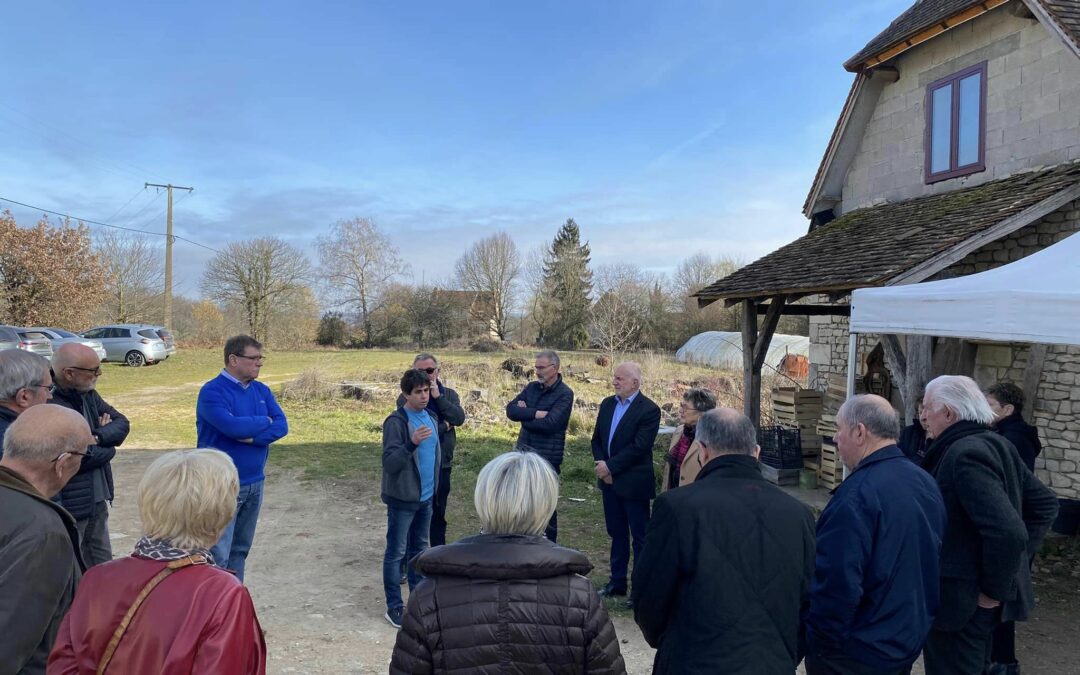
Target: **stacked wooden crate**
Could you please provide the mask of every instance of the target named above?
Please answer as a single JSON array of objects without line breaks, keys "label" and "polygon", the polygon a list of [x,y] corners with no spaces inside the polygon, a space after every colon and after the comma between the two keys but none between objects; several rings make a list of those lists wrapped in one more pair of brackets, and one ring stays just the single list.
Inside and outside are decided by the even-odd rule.
[{"label": "stacked wooden crate", "polygon": [[820,391],[790,387],[776,387],[772,392],[773,417],[777,424],[799,428],[805,468],[818,469],[821,447],[821,438],[817,430],[817,426],[822,410],[823,398]]},{"label": "stacked wooden crate", "polygon": [[843,480],[843,468],[837,452],[836,446],[833,438],[836,432],[836,415],[834,410],[833,412],[823,412],[817,427],[817,431],[822,439],[820,465],[818,471],[818,484],[828,489],[834,489]]}]

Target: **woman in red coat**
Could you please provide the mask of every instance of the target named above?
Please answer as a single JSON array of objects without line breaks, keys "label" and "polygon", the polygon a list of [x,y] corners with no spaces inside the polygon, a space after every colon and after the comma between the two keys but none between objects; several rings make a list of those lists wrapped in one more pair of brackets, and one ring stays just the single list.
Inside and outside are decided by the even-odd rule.
[{"label": "woman in red coat", "polygon": [[162,675],[264,675],[266,648],[250,595],[234,575],[213,565],[209,550],[233,517],[238,489],[238,476],[230,457],[216,450],[202,449],[171,452],[153,461],[139,484],[137,500],[144,531],[132,555],[90,568],[82,580],[48,661],[48,675],[94,675],[104,662],[106,674],[151,673]]}]

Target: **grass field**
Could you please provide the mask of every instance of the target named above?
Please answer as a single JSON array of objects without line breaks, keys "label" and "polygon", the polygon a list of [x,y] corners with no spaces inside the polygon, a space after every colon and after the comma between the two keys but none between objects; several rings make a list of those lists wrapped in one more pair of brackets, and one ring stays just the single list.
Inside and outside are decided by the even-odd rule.
[{"label": "grass field", "polygon": [[[375,350],[313,351],[268,353],[260,379],[272,387],[288,417],[291,433],[271,449],[270,472],[295,471],[305,480],[343,482],[360,481],[376,486],[381,472],[381,423],[394,407],[400,373],[411,364],[414,353]],[[219,350],[184,349],[164,363],[140,369],[105,363],[98,387],[103,396],[132,420],[132,431],[124,448],[161,449],[195,446],[195,403],[200,386],[219,372],[223,361]],[[444,380],[464,397],[470,390],[483,390],[485,401],[465,403],[470,418],[459,431],[448,518],[450,540],[478,532],[478,524],[471,503],[478,470],[493,457],[512,448],[518,429],[504,418],[503,407],[526,381],[498,368],[499,363],[510,356],[532,362],[532,352],[472,353],[440,353]],[[599,581],[607,580],[607,538],[589,445],[597,403],[610,393],[609,369],[594,365],[595,354],[563,354],[563,370],[588,370],[588,381],[575,377],[566,378],[579,400],[572,418],[563,468],[560,506],[560,543],[585,551],[596,566],[594,577]],[[706,369],[678,364],[665,357],[640,356],[646,379],[644,391],[660,404],[673,403],[690,383],[699,383],[719,392],[732,391],[725,404],[738,405],[733,378]],[[282,396],[282,389],[305,374],[323,382],[357,381],[373,385],[378,392],[364,401],[340,398],[305,400]]]}]

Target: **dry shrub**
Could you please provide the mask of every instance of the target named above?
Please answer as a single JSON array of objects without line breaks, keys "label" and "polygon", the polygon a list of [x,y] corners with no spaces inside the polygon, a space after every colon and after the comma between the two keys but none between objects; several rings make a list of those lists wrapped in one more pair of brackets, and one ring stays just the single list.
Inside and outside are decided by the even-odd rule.
[{"label": "dry shrub", "polygon": [[309,368],[300,373],[299,377],[294,380],[285,383],[282,387],[280,397],[284,400],[303,402],[321,401],[339,398],[341,389],[339,384],[331,380],[328,374],[320,368]]},{"label": "dry shrub", "polygon": [[497,340],[489,338],[483,338],[473,342],[469,346],[469,350],[473,352],[484,353],[491,353],[504,351],[504,347],[503,343]]}]

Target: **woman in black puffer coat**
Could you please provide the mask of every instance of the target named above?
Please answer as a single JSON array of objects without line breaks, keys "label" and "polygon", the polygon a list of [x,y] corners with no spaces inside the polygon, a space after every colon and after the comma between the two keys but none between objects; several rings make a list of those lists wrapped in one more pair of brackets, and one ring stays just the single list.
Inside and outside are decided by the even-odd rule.
[{"label": "woman in black puffer coat", "polygon": [[478,475],[474,501],[484,533],[425,551],[412,562],[425,578],[411,595],[390,663],[391,675],[437,674],[556,673],[574,674],[597,673],[621,674],[626,672],[614,628],[592,584],[583,576],[593,568],[582,553],[555,545],[541,536],[557,503],[558,478],[546,460],[531,452],[511,452],[493,459]]}]

